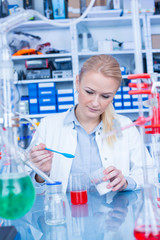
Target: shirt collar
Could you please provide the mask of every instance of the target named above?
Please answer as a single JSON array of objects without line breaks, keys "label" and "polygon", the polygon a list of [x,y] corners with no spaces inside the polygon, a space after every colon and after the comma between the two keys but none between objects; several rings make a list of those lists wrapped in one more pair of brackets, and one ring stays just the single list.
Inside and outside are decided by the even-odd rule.
[{"label": "shirt collar", "polygon": [[[73,123],[75,126],[75,124],[79,126],[81,126],[77,119],[75,115],[75,109],[77,105],[75,106],[74,106],[71,108],[69,110],[64,120],[64,124],[68,124]],[[93,131],[92,133],[98,130],[102,130],[102,120],[98,125],[97,127],[96,125],[96,127]]]}]

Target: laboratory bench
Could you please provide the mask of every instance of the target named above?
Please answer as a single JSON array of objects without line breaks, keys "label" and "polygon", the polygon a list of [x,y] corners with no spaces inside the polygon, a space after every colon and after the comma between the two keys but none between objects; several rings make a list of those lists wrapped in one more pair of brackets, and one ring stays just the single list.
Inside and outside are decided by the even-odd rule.
[{"label": "laboratory bench", "polygon": [[4,220],[3,226],[7,226],[14,225],[16,228],[18,233],[15,239],[18,240],[134,240],[133,232],[136,214],[141,202],[141,195],[140,191],[128,191],[126,192],[111,192],[105,195],[101,196],[96,192],[92,192],[88,193],[88,203],[83,205],[72,205],[70,199],[69,193],[66,194],[66,223],[61,225],[48,225],[45,223],[44,212],[44,193],[42,194],[36,195],[36,199],[34,204],[31,210],[23,217],[19,219],[15,220]]}]

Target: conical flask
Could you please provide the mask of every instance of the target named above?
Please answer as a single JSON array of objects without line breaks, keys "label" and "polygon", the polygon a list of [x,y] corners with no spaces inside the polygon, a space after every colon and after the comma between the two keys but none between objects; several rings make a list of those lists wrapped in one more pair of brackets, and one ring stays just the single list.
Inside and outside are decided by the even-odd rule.
[{"label": "conical flask", "polygon": [[135,222],[134,235],[137,240],[159,240],[160,238],[160,217],[158,212],[158,208],[153,198],[154,192],[153,194],[154,188],[154,186],[148,184],[147,186],[146,184],[142,190],[142,195],[143,199],[142,200],[142,204],[137,215],[136,221]]},{"label": "conical flask", "polygon": [[14,130],[17,131],[13,128],[9,128],[5,130],[5,131],[1,129],[1,142],[2,158],[0,162],[0,205],[1,203],[0,212],[0,217],[7,219],[16,219],[21,217],[25,215],[31,208],[34,202],[35,198],[35,190],[31,178],[25,170],[22,161],[18,157],[18,149],[16,146],[14,139]]}]

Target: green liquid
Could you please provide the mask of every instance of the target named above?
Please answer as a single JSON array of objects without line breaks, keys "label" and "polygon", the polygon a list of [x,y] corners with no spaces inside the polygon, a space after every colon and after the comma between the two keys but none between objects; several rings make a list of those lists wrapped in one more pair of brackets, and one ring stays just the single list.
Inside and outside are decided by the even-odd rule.
[{"label": "green liquid", "polygon": [[9,177],[4,175],[0,176],[0,217],[4,218],[5,219],[16,219],[21,217],[25,215],[31,208],[32,207],[35,200],[35,192],[31,178],[28,175],[24,174],[19,174],[15,175],[9,174],[8,173]]}]

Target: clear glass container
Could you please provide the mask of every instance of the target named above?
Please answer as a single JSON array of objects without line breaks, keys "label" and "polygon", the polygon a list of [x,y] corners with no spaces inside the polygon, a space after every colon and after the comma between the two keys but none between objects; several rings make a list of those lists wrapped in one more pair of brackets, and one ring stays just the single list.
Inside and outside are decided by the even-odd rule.
[{"label": "clear glass container", "polygon": [[60,182],[56,182],[52,183],[47,183],[47,188],[45,194],[45,209],[44,207],[45,215],[45,222],[50,225],[53,225],[64,224],[66,220],[65,200],[65,196],[63,192],[62,191],[62,183]]},{"label": "clear glass container", "polygon": [[136,219],[135,224],[134,231],[134,235],[137,240],[153,240],[160,239],[160,218],[157,205],[153,198],[154,194],[154,186],[149,184],[147,186],[146,184],[142,190],[143,196],[143,201]]}]

